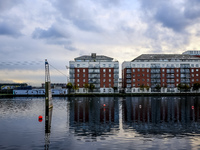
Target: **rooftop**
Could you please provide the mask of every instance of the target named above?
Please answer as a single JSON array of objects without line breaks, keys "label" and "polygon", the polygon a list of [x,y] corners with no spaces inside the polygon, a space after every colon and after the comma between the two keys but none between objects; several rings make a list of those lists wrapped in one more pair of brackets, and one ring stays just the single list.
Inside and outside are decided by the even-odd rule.
[{"label": "rooftop", "polygon": [[96,53],[92,53],[91,55],[85,55],[78,57],[73,60],[78,61],[112,61],[113,59],[113,58],[102,55],[96,55]]},{"label": "rooftop", "polygon": [[143,60],[161,60],[159,61],[168,60],[187,60],[185,59],[189,60],[187,59],[196,60],[200,60],[200,58],[190,55],[186,54],[143,54],[139,56],[132,60],[132,61]]}]

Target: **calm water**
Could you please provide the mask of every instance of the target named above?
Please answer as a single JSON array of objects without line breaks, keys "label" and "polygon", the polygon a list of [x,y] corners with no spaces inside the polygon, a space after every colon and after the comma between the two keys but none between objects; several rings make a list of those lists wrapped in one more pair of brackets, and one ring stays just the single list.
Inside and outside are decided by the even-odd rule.
[{"label": "calm water", "polygon": [[129,149],[127,150],[136,149],[200,149],[200,97],[128,97],[124,98],[112,97],[81,97],[79,98],[53,98],[53,103],[54,107],[52,112],[50,133],[45,133],[45,121],[39,122],[37,117],[40,115],[44,116],[45,112],[44,102],[44,98],[22,98],[0,99],[0,149],[7,149],[11,150],[22,149],[26,150],[35,149],[54,149],[85,150],[92,149],[90,150]]}]

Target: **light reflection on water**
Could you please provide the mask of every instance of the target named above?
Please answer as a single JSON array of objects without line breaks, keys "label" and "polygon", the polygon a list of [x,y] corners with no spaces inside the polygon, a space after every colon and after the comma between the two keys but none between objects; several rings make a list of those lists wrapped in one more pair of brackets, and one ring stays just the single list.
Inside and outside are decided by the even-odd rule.
[{"label": "light reflection on water", "polygon": [[200,132],[200,101],[199,97],[124,97],[73,97],[69,98],[53,98],[53,107],[50,132],[45,134],[45,121],[41,122],[37,121],[40,114],[44,117],[45,110],[44,102],[44,98],[22,98],[0,99],[0,149],[79,149],[83,150],[90,149],[196,149],[200,148],[199,144]]}]

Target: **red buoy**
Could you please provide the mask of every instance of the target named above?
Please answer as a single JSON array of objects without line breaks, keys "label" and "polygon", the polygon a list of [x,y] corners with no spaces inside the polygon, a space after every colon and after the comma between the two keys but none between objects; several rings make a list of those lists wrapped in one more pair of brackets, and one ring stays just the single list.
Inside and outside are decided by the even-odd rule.
[{"label": "red buoy", "polygon": [[194,109],[194,106],[190,107],[193,109]]},{"label": "red buoy", "polygon": [[41,122],[42,122],[43,118],[41,115],[38,117],[38,121]]},{"label": "red buoy", "polygon": [[107,104],[102,105],[105,107],[106,105]]}]

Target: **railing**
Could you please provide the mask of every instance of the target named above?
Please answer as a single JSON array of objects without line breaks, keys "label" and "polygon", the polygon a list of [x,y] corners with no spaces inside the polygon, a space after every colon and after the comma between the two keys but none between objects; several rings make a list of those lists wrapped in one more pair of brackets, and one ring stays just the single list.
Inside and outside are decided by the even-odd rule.
[{"label": "railing", "polygon": [[127,80],[126,83],[131,83],[131,80]]},{"label": "railing", "polygon": [[131,70],[126,70],[126,73],[131,73]]},{"label": "railing", "polygon": [[126,78],[131,78],[131,76],[126,76]]}]

